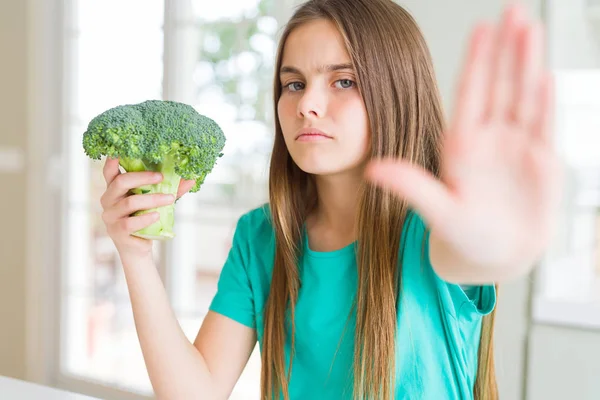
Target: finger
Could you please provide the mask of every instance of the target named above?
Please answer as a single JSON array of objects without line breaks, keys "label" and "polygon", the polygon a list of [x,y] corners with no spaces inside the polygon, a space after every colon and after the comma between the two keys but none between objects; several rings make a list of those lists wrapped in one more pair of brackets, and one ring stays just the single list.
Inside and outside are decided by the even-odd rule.
[{"label": "finger", "polygon": [[118,229],[119,233],[124,233],[130,235],[135,232],[139,230],[147,227],[151,225],[159,220],[159,213],[157,212],[150,213],[134,216],[122,219],[115,223],[114,229]]},{"label": "finger", "polygon": [[510,114],[515,97],[517,82],[517,43],[518,33],[525,17],[523,8],[519,5],[515,5],[506,9],[498,36],[494,52],[492,68],[492,79],[490,82],[490,100],[487,114],[490,118],[503,120],[507,119],[514,120],[515,116]]},{"label": "finger", "polygon": [[183,180],[182,178],[179,185],[177,194],[177,198],[179,198],[184,194],[186,193],[195,185],[196,181],[194,180]]},{"label": "finger", "polygon": [[103,169],[103,175],[105,180],[108,187],[115,178],[121,173],[119,169],[119,158],[113,158],[107,157]]},{"label": "finger", "polygon": [[535,120],[536,112],[539,107],[538,102],[540,79],[543,72],[543,31],[540,23],[525,26],[519,31],[518,46],[518,61],[519,79],[514,111],[517,121],[523,126],[530,130]]},{"label": "finger", "polygon": [[392,191],[407,201],[424,219],[427,223],[433,227],[439,226],[453,210],[453,200],[444,185],[429,172],[421,168],[402,161],[388,160],[370,162],[366,172],[367,177],[376,184]]},{"label": "finger", "polygon": [[142,172],[131,172],[120,174],[112,181],[103,196],[102,203],[104,208],[111,207],[127,195],[130,190],[146,185],[159,183],[162,179],[162,174],[156,172],[144,171]]},{"label": "finger", "polygon": [[553,146],[554,132],[555,106],[555,96],[554,77],[550,71],[545,71],[538,81],[537,96],[536,104],[538,105],[536,112],[535,120],[532,131],[532,139],[545,147],[549,147]]},{"label": "finger", "polygon": [[564,171],[562,163],[558,156],[553,152],[540,146],[531,146],[526,154],[525,160],[527,169],[535,179],[532,180],[532,194],[536,201],[536,210],[532,216],[537,223],[541,232],[548,233],[546,228],[540,225],[552,224],[558,209],[562,200],[562,196],[564,179]]},{"label": "finger", "polygon": [[103,215],[103,219],[105,223],[110,224],[118,220],[128,216],[135,212],[165,206],[173,203],[175,199],[171,194],[143,194],[141,195],[134,195],[128,196],[122,199],[113,207],[106,210]]},{"label": "finger", "polygon": [[495,34],[494,27],[488,23],[483,23],[476,26],[471,36],[469,48],[467,56],[459,82],[457,94],[455,115],[452,128],[451,130],[456,133],[465,134],[472,131],[470,127],[482,121],[485,109],[485,102],[490,76],[492,48],[493,38]]}]

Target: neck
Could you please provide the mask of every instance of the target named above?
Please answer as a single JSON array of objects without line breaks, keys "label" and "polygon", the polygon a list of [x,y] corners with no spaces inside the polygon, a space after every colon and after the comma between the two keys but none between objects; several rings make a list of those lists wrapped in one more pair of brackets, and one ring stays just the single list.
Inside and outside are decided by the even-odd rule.
[{"label": "neck", "polygon": [[315,180],[318,197],[317,207],[310,217],[309,225],[322,227],[329,231],[337,232],[341,235],[354,237],[356,234],[356,213],[358,205],[360,188],[363,180],[362,173],[355,172],[342,175],[328,176],[316,176]]}]

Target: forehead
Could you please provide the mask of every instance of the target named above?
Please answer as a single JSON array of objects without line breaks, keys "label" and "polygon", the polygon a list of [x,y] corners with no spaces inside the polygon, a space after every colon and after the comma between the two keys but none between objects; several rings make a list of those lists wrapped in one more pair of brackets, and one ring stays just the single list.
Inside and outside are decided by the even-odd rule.
[{"label": "forehead", "polygon": [[343,38],[334,24],[328,20],[322,19],[305,23],[293,30],[288,37],[284,46],[282,65],[296,66],[305,69],[315,69],[325,64],[344,63],[350,62],[350,58],[344,43]]}]

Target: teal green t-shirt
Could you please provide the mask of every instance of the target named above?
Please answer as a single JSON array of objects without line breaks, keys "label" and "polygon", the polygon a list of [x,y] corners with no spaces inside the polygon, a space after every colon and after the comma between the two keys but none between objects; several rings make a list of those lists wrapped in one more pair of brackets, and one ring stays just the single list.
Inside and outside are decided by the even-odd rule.
[{"label": "teal green t-shirt", "polygon": [[[493,285],[468,288],[468,296],[461,286],[448,283],[439,278],[430,265],[427,251],[423,252],[424,224],[416,213],[410,213],[405,224],[401,241],[406,245],[403,256],[402,287],[397,316],[396,400],[420,400],[471,399],[477,368],[477,357],[482,317],[493,310],[496,300],[495,289]],[[301,286],[296,307],[295,325],[296,329],[295,353],[290,384],[291,400],[352,399],[352,384],[355,316],[351,314],[353,300],[357,290],[357,268],[354,243],[336,251],[318,252],[310,250],[305,232],[303,243],[303,254],[298,265]],[[238,221],[231,250],[220,275],[217,292],[210,306],[211,310],[257,330],[257,335],[261,349],[263,342],[263,311],[269,293],[275,250],[275,238],[268,209],[266,205],[246,213]],[[289,337],[286,346],[286,366],[289,361]]]}]

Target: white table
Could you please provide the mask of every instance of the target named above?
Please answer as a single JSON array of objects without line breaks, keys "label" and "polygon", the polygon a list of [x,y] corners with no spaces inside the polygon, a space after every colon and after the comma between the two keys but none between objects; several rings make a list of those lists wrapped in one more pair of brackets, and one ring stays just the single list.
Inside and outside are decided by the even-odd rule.
[{"label": "white table", "polygon": [[99,399],[65,391],[37,384],[3,376],[0,376],[0,399],[5,400],[89,400],[99,400]]}]

